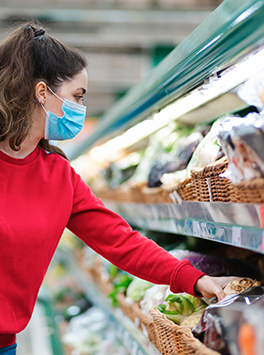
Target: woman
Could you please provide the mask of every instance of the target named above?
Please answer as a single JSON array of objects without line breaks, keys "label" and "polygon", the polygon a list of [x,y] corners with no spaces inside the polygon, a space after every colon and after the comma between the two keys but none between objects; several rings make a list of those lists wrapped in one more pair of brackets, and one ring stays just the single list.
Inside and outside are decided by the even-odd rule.
[{"label": "woman", "polygon": [[157,284],[168,284],[173,292],[186,292],[207,297],[224,298],[222,287],[233,278],[212,278],[193,268],[188,261],[179,261],[153,242],[133,231],[123,219],[104,207],[103,203],[93,195],[89,188],[73,170],[62,151],[49,144],[48,140],[61,140],[73,138],[80,130],[85,118],[85,108],[82,104],[87,85],[86,61],[84,55],[77,50],[61,43],[35,24],[28,23],[15,30],[0,46],[0,202],[0,232],[2,240],[2,246],[0,250],[0,353],[14,355],[16,350],[16,334],[25,328],[31,316],[42,281],[65,227],[69,229],[89,246],[118,267],[134,275]]}]

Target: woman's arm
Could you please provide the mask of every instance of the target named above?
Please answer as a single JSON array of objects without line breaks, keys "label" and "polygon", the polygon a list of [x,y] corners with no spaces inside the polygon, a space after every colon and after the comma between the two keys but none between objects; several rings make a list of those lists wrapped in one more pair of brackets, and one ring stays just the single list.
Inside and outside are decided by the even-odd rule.
[{"label": "woman's arm", "polygon": [[86,183],[85,184],[75,172],[73,176],[75,181],[74,196],[72,212],[67,227],[90,247],[99,254],[121,269],[128,272],[133,275],[156,284],[168,284],[173,293],[186,292],[195,295],[203,295],[207,294],[222,297],[220,290],[221,283],[227,283],[226,278],[221,278],[221,281],[203,276],[205,274],[192,267],[188,260],[180,261],[155,243],[132,229],[126,221],[118,215],[105,207],[100,199],[97,199]]}]

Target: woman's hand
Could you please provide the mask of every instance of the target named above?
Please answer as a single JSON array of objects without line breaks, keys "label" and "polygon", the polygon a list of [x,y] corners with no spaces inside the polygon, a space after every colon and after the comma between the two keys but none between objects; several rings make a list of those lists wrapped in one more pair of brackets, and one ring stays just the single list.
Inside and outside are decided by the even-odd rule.
[{"label": "woman's hand", "polygon": [[196,291],[200,293],[203,297],[210,298],[217,297],[220,302],[225,296],[223,289],[228,283],[237,279],[239,279],[239,277],[211,277],[207,275],[204,275],[198,279],[194,287]]}]

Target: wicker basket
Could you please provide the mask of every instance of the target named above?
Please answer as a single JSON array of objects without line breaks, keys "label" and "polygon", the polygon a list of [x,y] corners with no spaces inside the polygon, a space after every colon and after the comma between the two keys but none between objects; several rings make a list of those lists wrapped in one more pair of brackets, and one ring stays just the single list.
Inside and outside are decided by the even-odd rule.
[{"label": "wicker basket", "polygon": [[154,326],[154,322],[152,318],[150,318],[142,312],[140,308],[138,303],[136,303],[132,304],[126,301],[126,298],[124,294],[121,293],[116,296],[119,306],[124,314],[134,323],[135,323],[154,345],[156,346],[156,336]]},{"label": "wicker basket", "polygon": [[142,188],[142,192],[144,201],[144,203],[151,204],[156,204],[173,203],[173,201],[170,196],[170,191],[165,191],[161,186],[159,187],[150,188],[146,186]]},{"label": "wicker basket", "polygon": [[99,190],[95,190],[94,192],[98,198],[102,199],[103,200],[113,200],[115,197],[116,192],[115,190],[108,187],[109,188],[104,187],[104,189]]},{"label": "wicker basket", "polygon": [[254,178],[256,179],[249,180],[245,180],[233,185],[234,189],[233,193],[231,197],[231,202],[251,203],[258,204],[264,204],[264,178]]},{"label": "wicker basket", "polygon": [[167,319],[165,315],[161,314],[158,310],[154,309],[151,312],[154,321],[154,325],[156,336],[156,346],[162,354],[170,355],[219,355],[219,353],[206,347],[206,346],[193,336],[190,328],[182,326],[179,326]]},{"label": "wicker basket", "polygon": [[97,286],[100,290],[105,296],[109,296],[113,289],[113,285],[109,280],[105,279],[101,276],[104,274],[100,271],[101,270],[96,268],[92,268],[89,270],[90,276],[91,274],[92,279]]},{"label": "wicker basket", "polygon": [[[156,346],[156,336],[153,319],[144,314],[137,303],[133,305],[134,312],[136,319],[135,317],[135,322],[139,327],[143,333],[147,335],[148,339]],[[137,321],[138,319],[138,323]]]},{"label": "wicker basket", "polygon": [[121,186],[115,189],[112,189],[112,198],[110,199],[117,201],[126,202],[130,202],[130,190],[128,186],[126,185],[122,186]]},{"label": "wicker basket", "polygon": [[116,298],[118,302],[119,306],[124,314],[133,322],[135,322],[136,316],[134,309],[133,304],[130,303],[126,301],[126,298],[124,294],[122,293],[118,293],[120,294],[117,294]]},{"label": "wicker basket", "polygon": [[147,185],[144,183],[132,183],[134,184],[128,185],[129,190],[128,197],[128,201],[126,202],[143,203],[144,203],[144,195],[142,192],[142,188],[143,188]]},{"label": "wicker basket", "polygon": [[195,200],[194,190],[193,185],[193,181],[191,177],[188,177],[183,181],[178,184],[176,190],[180,197],[183,201],[191,201]]},{"label": "wicker basket", "polygon": [[223,173],[227,169],[228,161],[225,156],[217,161],[203,168],[196,168],[191,171],[191,176],[193,184],[193,188],[194,198],[197,201],[226,202],[230,202],[235,194],[235,187],[231,183],[229,179],[218,176]]}]

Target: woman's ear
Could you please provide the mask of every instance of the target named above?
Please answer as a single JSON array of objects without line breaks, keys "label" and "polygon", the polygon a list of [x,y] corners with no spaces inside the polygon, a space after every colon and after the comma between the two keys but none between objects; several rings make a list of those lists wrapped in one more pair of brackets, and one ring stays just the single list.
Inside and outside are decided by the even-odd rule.
[{"label": "woman's ear", "polygon": [[45,82],[41,81],[37,83],[35,89],[35,96],[37,100],[39,103],[44,105],[46,100],[47,86]]}]

